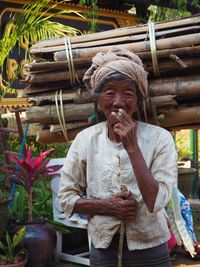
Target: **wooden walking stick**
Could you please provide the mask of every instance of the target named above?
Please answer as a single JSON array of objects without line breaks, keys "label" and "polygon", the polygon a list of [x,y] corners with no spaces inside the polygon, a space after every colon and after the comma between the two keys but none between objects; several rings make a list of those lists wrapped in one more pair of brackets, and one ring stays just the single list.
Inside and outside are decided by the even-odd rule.
[{"label": "wooden walking stick", "polygon": [[[123,249],[124,238],[125,230],[125,223],[126,222],[122,221],[120,227],[120,235],[119,240],[118,255],[118,267],[122,267],[122,263]],[[121,191],[123,192],[127,191],[127,189],[126,185],[121,185]]]}]

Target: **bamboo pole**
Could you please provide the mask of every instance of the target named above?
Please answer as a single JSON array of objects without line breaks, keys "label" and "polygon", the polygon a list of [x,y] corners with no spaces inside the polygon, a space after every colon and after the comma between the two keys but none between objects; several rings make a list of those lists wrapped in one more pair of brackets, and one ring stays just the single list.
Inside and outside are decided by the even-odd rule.
[{"label": "bamboo pole", "polygon": [[[120,43],[120,44],[129,42],[130,43],[141,41],[144,41],[148,39],[148,32],[145,32],[147,33],[136,35],[132,35],[121,37],[113,38],[115,37],[105,39],[103,40],[92,41],[88,42],[71,44],[71,48],[73,49],[88,48],[107,45],[113,45]],[[165,38],[168,38],[175,35],[181,34],[185,36],[186,36],[187,33],[195,32],[200,30],[200,26],[194,26],[190,27],[180,28],[177,29],[165,31],[157,32],[155,32],[155,36],[157,40],[161,37],[165,36]],[[43,53],[48,52],[46,53],[63,50],[65,49],[65,43],[62,44],[57,46],[45,47],[31,48],[30,51],[32,55]]]},{"label": "bamboo pole", "polygon": [[161,79],[153,80],[149,82],[149,90],[150,96],[169,95],[175,95],[180,98],[187,97],[189,98],[194,97],[200,96],[200,76],[192,76],[188,77],[178,77],[165,79]]},{"label": "bamboo pole", "polygon": [[47,82],[42,84],[30,84],[26,87],[24,89],[24,94],[29,95],[31,94],[36,95],[40,93],[46,93],[44,92],[54,91],[58,90],[63,89],[67,91],[69,91],[71,90],[70,85],[67,81],[60,81],[58,82],[50,82],[52,83]]},{"label": "bamboo pole", "polygon": [[[40,72],[49,71],[53,70],[53,71],[61,69],[68,69],[68,62],[66,61],[50,62],[46,61],[48,62],[37,62],[26,64],[24,66],[29,73]],[[78,66],[80,69],[80,66],[88,65],[91,63],[91,59],[85,58],[75,59],[73,62],[74,66]]]},{"label": "bamboo pole", "polygon": [[[62,95],[62,99],[65,103],[67,102],[81,103],[90,103],[94,101],[93,97],[92,97],[87,90],[79,92],[75,90],[71,90],[69,91],[63,91]],[[28,102],[32,102],[35,105],[40,106],[38,105],[50,104],[53,102],[55,102],[55,92],[47,92],[49,93],[33,96],[35,95],[33,95],[28,98]]]},{"label": "bamboo pole", "polygon": [[[136,53],[150,51],[150,42],[148,41],[143,41],[145,42],[133,43],[124,44],[120,44],[113,46],[107,46],[95,47],[88,49],[89,48],[77,49],[72,50],[73,58],[91,58],[99,52],[108,52],[110,49],[119,48],[127,49],[131,51]],[[157,50],[168,49],[174,49],[198,45],[200,44],[200,33],[195,33],[197,34],[188,34],[186,39],[185,36],[180,36],[163,39],[157,40],[156,44],[157,48]],[[66,52],[64,51],[56,52],[51,48],[50,47],[49,52],[55,52],[54,57],[54,61],[59,61],[66,60]],[[63,46],[63,50],[65,49]]]},{"label": "bamboo pole", "polygon": [[[33,74],[29,73],[26,77],[26,78],[25,82],[34,83],[34,84],[50,82],[63,81],[70,80],[70,76],[69,72],[65,71],[53,71],[55,72],[38,73]],[[83,68],[81,69],[77,69],[76,71],[76,75],[78,78],[82,78],[87,70],[87,68]]]},{"label": "bamboo pole", "polygon": [[[35,106],[30,109],[27,109],[26,114],[26,122],[28,123],[32,123],[51,124],[58,124],[59,122],[57,113],[55,105],[50,105],[46,106],[39,106],[41,107]],[[83,104],[64,104],[63,106],[64,116],[66,121],[69,121],[84,120],[94,113],[94,104],[92,103],[87,103]]]},{"label": "bamboo pole", "polygon": [[[68,62],[66,61],[57,61],[55,62],[37,62],[26,64],[25,67],[26,69],[29,73],[40,72],[62,69],[68,69]],[[157,51],[157,57],[160,58],[169,58],[171,54],[173,54],[179,56],[183,56],[188,55],[186,56],[200,54],[200,46],[195,46],[193,47],[187,47],[175,49],[168,49]],[[76,58],[78,59],[74,59],[74,66],[82,66],[87,65],[87,66],[91,64],[91,58]],[[140,52],[139,51],[138,56],[144,60],[146,59],[150,59],[151,57],[151,52]]]},{"label": "bamboo pole", "polygon": [[[57,67],[56,69],[56,63],[55,66],[51,63],[51,69],[48,69],[51,71],[47,71],[47,69],[43,69],[42,68],[40,72],[28,72],[26,79],[26,81],[33,83],[44,83],[48,82],[52,80],[54,81],[69,80],[69,72],[66,76],[67,69],[65,64],[60,65],[60,71]],[[181,70],[184,68],[195,68],[200,67],[200,60],[197,60],[197,58],[183,58],[181,59],[175,55],[171,54],[171,58],[162,60],[159,61],[159,69],[160,73],[176,70]],[[85,71],[89,68],[89,64],[87,67],[84,64],[84,67],[79,66],[79,69],[76,69],[75,71],[79,79],[82,79],[85,73]],[[145,70],[150,73],[154,73],[153,72],[152,60],[144,62],[143,61]],[[171,59],[173,55],[174,59]],[[54,62],[57,63],[61,63],[59,62]],[[62,70],[61,68],[62,65]],[[54,68],[54,73],[53,71]]]},{"label": "bamboo pole", "polygon": [[200,106],[196,106],[194,105],[191,107],[179,107],[173,111],[171,112],[167,112],[164,114],[164,118],[162,122],[159,124],[163,127],[167,127],[166,128],[174,126],[191,124],[198,123],[200,124]]},{"label": "bamboo pole", "polygon": [[[65,143],[67,142],[65,138],[62,133],[63,132],[50,132],[49,129],[47,130],[41,130],[37,132],[36,137],[36,142],[43,144]],[[68,137],[68,141],[70,141],[74,140],[74,139],[79,132],[86,128],[87,127],[79,127],[81,128],[69,129],[67,132]]]},{"label": "bamboo pole", "polygon": [[[172,54],[179,56],[183,56],[187,55],[187,56],[191,55],[200,54],[200,46],[196,45],[198,46],[191,46],[179,48],[171,49],[172,48],[160,50],[157,51],[157,55],[158,59],[161,58],[168,58]],[[152,58],[151,57],[151,51],[146,51],[144,52],[138,52],[137,55],[143,60]]]},{"label": "bamboo pole", "polygon": [[[92,125],[92,123],[88,122],[88,120],[84,121],[77,121],[69,123],[66,123],[66,127],[67,131],[70,129],[82,128],[83,127],[88,127]],[[61,132],[62,130],[60,124],[53,124],[55,125],[50,125],[50,132]]]},{"label": "bamboo pole", "polygon": [[[195,75],[193,76],[185,76],[165,78],[149,80],[149,92],[151,97],[155,96],[168,95],[175,95],[178,97],[195,97],[200,96],[200,75]],[[53,88],[51,83],[51,88],[47,87],[40,86],[42,87],[31,87],[24,89],[24,93],[31,95],[28,99],[36,102],[34,103],[39,103],[44,100],[54,101],[54,96],[55,92],[50,92],[48,91],[54,90],[63,89],[58,87],[60,83],[55,83],[55,88]],[[65,100],[72,100],[73,102],[80,103],[85,101],[88,102],[92,101],[92,97],[90,95],[86,90],[80,93],[78,98],[76,93],[72,90],[63,90],[63,95]],[[41,92],[48,92],[43,95],[37,95]]]},{"label": "bamboo pole", "polygon": [[[47,103],[49,104],[51,102],[55,102],[55,92],[49,92],[44,94],[33,96],[35,95],[28,97],[28,101],[33,101],[31,102],[35,103],[33,104],[38,106],[44,104],[42,103]],[[65,92],[62,94],[63,100],[64,101],[73,102],[73,98],[74,99],[78,98],[78,92],[74,90],[70,90],[69,92]]]},{"label": "bamboo pole", "polygon": [[[96,40],[103,40],[105,39],[121,37],[130,35],[134,35],[148,32],[148,25],[136,25],[138,26],[127,27],[116,29],[110,30],[103,32],[94,33],[85,35],[71,37],[71,42],[72,44],[77,43],[88,42]],[[179,28],[191,25],[198,25],[200,22],[200,16],[195,16],[188,18],[183,18],[175,21],[161,22],[155,23],[155,30],[156,32],[160,30],[169,29]],[[55,46],[59,46],[64,44],[64,38],[62,38],[55,40],[51,40],[39,42],[32,46],[33,49],[38,48],[48,47]]]},{"label": "bamboo pole", "polygon": [[[90,103],[94,102],[94,97],[90,95],[88,91],[84,91],[79,94],[78,92],[74,91],[70,92],[72,93],[63,93],[62,98],[62,100],[66,103],[72,102],[77,104]],[[28,98],[28,101],[33,103],[34,106],[46,105],[55,102],[55,93],[54,93],[52,94],[51,94],[39,96],[38,95],[34,97],[32,96]],[[153,102],[156,106],[175,105],[177,105],[175,100],[173,98],[177,95],[165,95],[163,96],[159,96],[151,97],[151,98]]]},{"label": "bamboo pole", "polygon": [[153,103],[157,108],[165,106],[176,106],[178,105],[176,101],[175,102],[174,97],[176,97],[176,95],[168,95],[164,96],[159,96],[151,97],[151,99]]},{"label": "bamboo pole", "polygon": [[[100,45],[99,43],[95,46],[90,46],[92,47],[78,45],[74,46],[74,48],[72,44],[72,51],[74,58],[77,58],[76,53],[74,53],[74,50],[80,50],[80,51],[88,49],[90,50],[94,49],[96,51],[103,49],[112,49],[113,47],[114,46],[122,48],[129,49],[134,51],[139,52],[150,50],[150,45],[148,40],[143,40],[140,42],[133,42],[119,44],[118,42],[113,44],[107,45],[106,44]],[[160,39],[156,41],[158,51],[160,49],[175,48],[182,47],[190,45],[198,45],[199,43],[199,33],[193,33],[195,34],[190,34],[181,36],[167,37],[169,38]],[[65,49],[65,44],[60,46],[43,48],[39,49],[38,49],[37,53],[34,49],[31,50],[31,54],[34,55],[44,53],[55,53],[53,52],[60,53],[57,51],[64,51]],[[79,55],[79,57],[84,57],[83,55]],[[148,47],[148,49],[145,48]],[[66,52],[65,55],[66,57]],[[66,59],[65,57],[64,60]]]},{"label": "bamboo pole", "polygon": [[[166,72],[173,71],[181,70],[186,69],[194,69],[200,67],[200,61],[197,57],[193,58],[180,58],[175,55],[171,54],[171,56],[174,56],[174,59],[170,59],[160,60],[159,63],[159,72],[162,73],[166,74]],[[144,67],[147,72],[152,73],[153,73],[153,69],[152,62],[150,61],[148,62],[144,62]],[[200,59],[200,56],[199,57]]]},{"label": "bamboo pole", "polygon": [[[157,57],[160,58],[167,58],[172,54],[179,56],[191,55],[200,54],[200,46],[196,45],[198,46],[191,46],[178,48],[174,49],[170,48],[171,49],[166,49],[158,50],[157,53]],[[45,62],[33,63],[27,64],[27,67],[30,66],[30,72],[31,72],[35,70],[40,70],[40,66],[45,69],[45,65],[49,66],[49,68],[56,68],[56,64],[58,63],[58,66],[66,66],[68,64],[67,61],[59,61],[55,62]],[[86,65],[91,63],[92,57],[90,58],[77,58],[73,60],[75,66],[78,65],[82,65],[86,64]],[[151,51],[145,51],[143,52],[139,52],[135,53],[143,60],[152,58],[151,57]],[[66,65],[65,64],[64,62],[66,62]],[[55,67],[54,65],[55,63]],[[38,64],[38,68],[37,66]]]}]

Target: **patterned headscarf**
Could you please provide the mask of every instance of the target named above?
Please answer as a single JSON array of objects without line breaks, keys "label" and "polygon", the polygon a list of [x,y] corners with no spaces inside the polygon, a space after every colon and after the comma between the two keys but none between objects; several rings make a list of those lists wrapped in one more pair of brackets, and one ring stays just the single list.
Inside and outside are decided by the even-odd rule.
[{"label": "patterned headscarf", "polygon": [[147,73],[144,69],[143,64],[139,57],[131,51],[123,49],[114,49],[104,54],[100,52],[92,59],[92,64],[85,74],[83,78],[83,82],[85,83],[86,87],[91,93],[92,95],[95,93],[95,89],[103,82],[106,77],[114,73],[121,73],[127,76],[133,80],[136,84],[142,96],[144,97],[148,96],[148,90]]}]

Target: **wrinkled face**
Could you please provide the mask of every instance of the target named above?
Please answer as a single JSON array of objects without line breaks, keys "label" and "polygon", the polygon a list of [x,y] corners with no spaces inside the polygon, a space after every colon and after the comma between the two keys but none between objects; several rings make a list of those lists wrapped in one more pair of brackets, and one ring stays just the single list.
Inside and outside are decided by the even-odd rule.
[{"label": "wrinkled face", "polygon": [[108,81],[103,87],[100,94],[99,99],[99,106],[102,110],[106,117],[108,121],[112,122],[113,118],[112,117],[111,112],[118,112],[119,108],[125,110],[128,115],[132,116],[133,113],[137,111],[138,106],[137,101],[138,103],[138,100],[136,92],[136,86],[132,80],[131,79],[127,79],[119,80],[115,79],[115,80]]}]

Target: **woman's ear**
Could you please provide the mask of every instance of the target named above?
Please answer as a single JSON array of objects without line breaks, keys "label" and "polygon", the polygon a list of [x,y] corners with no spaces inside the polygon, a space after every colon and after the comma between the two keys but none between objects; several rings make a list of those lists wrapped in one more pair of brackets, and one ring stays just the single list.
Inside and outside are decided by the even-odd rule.
[{"label": "woman's ear", "polygon": [[97,101],[97,107],[100,112],[102,109],[102,105],[100,96]]},{"label": "woman's ear", "polygon": [[102,106],[100,102],[99,101],[97,106],[99,111],[102,111]]}]

